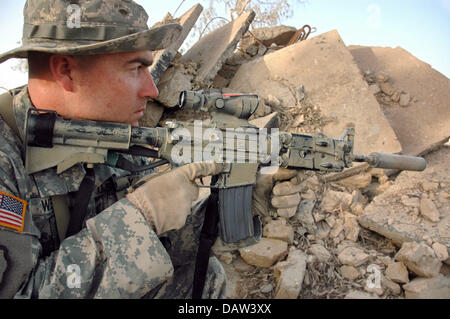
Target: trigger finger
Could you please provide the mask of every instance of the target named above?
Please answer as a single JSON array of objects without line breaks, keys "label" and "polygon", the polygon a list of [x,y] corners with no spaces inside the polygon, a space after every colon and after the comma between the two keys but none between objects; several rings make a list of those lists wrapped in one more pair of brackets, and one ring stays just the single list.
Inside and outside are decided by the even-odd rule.
[{"label": "trigger finger", "polygon": [[282,196],[277,196],[273,197],[271,202],[272,202],[273,207],[278,208],[286,208],[297,207],[300,202],[301,198],[299,192],[295,194]]},{"label": "trigger finger", "polygon": [[296,176],[297,175],[297,171],[295,170],[279,167],[276,173],[274,174],[273,179],[275,181],[279,181],[288,180]]}]

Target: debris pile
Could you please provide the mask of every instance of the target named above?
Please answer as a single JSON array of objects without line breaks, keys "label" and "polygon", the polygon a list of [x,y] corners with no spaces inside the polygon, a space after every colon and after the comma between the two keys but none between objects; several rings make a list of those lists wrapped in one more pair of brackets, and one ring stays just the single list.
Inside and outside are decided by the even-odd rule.
[{"label": "debris pile", "polygon": [[299,42],[295,40],[303,30],[285,26],[248,30],[256,14],[250,12],[204,36],[184,54],[177,52],[202,11],[198,4],[179,18],[166,17],[165,21],[178,21],[185,29],[177,42],[164,51],[157,52],[151,71],[160,92],[158,99],[149,103],[146,117],[141,124],[148,126],[163,125],[170,117],[184,120],[205,119],[208,115],[174,111],[181,90],[220,88],[225,92],[257,93],[262,101],[250,122],[259,127],[278,127],[284,131],[311,133],[320,131],[329,136],[338,137],[349,124],[356,128],[355,153],[366,154],[373,152],[398,153],[425,157],[428,163],[426,171],[416,172],[373,169],[363,163],[341,173],[324,175],[309,171],[300,172],[296,178],[300,186],[302,199],[295,216],[266,217],[263,221],[263,237],[258,244],[238,250],[218,253],[228,275],[228,297],[233,298],[450,298],[450,146],[447,142],[450,136],[450,80],[400,47],[390,48],[346,46],[336,30],[321,34]]}]

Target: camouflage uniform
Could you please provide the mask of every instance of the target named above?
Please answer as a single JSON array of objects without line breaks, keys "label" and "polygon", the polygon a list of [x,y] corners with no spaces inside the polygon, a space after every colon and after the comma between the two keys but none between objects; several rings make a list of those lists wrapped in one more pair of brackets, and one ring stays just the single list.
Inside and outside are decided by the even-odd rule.
[{"label": "camouflage uniform", "polygon": [[[190,298],[192,290],[192,281],[195,257],[206,204],[204,200],[196,204],[182,229],[165,233],[164,245],[138,209],[127,200],[122,189],[138,178],[125,171],[103,165],[94,165],[96,188],[90,200],[88,210],[83,229],[77,234],[61,241],[59,239],[51,197],[58,195],[67,195],[69,209],[74,205],[73,200],[86,173],[82,165],[78,164],[58,175],[54,167],[27,176],[24,166],[24,122],[27,109],[33,106],[25,86],[14,97],[14,114],[19,130],[19,137],[0,117],[0,192],[18,197],[27,203],[23,232],[0,226],[0,297],[35,298]],[[31,12],[31,16],[25,15],[24,40],[22,47],[0,55],[0,63],[11,57],[26,57],[29,50],[68,54],[81,53],[85,54],[132,51],[139,49],[155,50],[165,46],[175,35],[180,26],[146,30],[146,16],[141,8],[129,0],[93,1],[78,1],[86,4],[87,18],[95,16],[92,10],[104,11],[121,9],[117,15],[136,28],[123,31],[130,36],[121,36],[122,40],[109,42],[121,35],[117,34],[110,36],[107,27],[102,39],[79,41],[78,35],[64,47],[49,40],[38,41],[32,36],[43,32],[42,39],[52,33],[61,38],[59,26],[39,29],[37,25],[40,19],[47,19],[52,14],[66,9],[67,1],[53,1],[42,4],[42,0],[28,0],[24,12]],[[225,294],[225,271],[213,256],[210,260],[203,298],[223,298]],[[94,31],[100,28],[98,21],[91,26],[82,20],[82,24]],[[130,158],[136,164],[147,164],[144,158]],[[68,32],[62,36],[71,38],[72,30],[61,28]],[[113,23],[116,16],[102,12],[104,16],[111,17]]]}]

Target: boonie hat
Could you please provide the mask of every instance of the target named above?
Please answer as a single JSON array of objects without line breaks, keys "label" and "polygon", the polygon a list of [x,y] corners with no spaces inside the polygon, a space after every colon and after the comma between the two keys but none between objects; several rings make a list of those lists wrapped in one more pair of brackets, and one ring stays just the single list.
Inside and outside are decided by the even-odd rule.
[{"label": "boonie hat", "polygon": [[76,1],[62,0],[27,0],[24,9],[24,22],[22,42],[22,46],[0,55],[0,64],[10,58],[26,58],[29,51],[35,51],[59,54],[84,55],[149,50],[153,51],[162,49],[178,38],[182,28],[179,24],[174,23],[163,25],[149,29],[147,25],[148,15],[142,7],[131,0],[80,0]]}]

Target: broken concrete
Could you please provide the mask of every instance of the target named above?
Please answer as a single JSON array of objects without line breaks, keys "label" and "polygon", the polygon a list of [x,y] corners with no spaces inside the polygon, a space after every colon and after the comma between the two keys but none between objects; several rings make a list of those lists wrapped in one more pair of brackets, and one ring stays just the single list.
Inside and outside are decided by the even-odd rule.
[{"label": "broken concrete", "polygon": [[315,256],[319,262],[325,262],[329,261],[332,257],[332,255],[330,253],[323,245],[319,244],[314,244],[309,248],[309,252]]},{"label": "broken concrete", "polygon": [[439,260],[444,262],[445,261],[449,258],[447,247],[437,242],[436,242],[432,244],[432,247],[438,259]]},{"label": "broken concrete", "polygon": [[275,299],[297,299],[300,292],[305,274],[306,268],[306,262],[307,256],[303,251],[299,250],[295,250],[290,252],[288,257],[286,261],[280,262],[274,267],[274,275],[276,279],[277,283],[275,294]]},{"label": "broken concrete", "polygon": [[359,174],[340,180],[338,183],[347,187],[359,189],[362,189],[366,187],[371,183],[372,179],[372,175],[368,172],[366,173]]},{"label": "broken concrete", "polygon": [[346,247],[340,254],[339,252],[338,258],[340,262],[344,265],[346,265],[356,267],[361,265],[368,261],[369,257],[369,255],[365,253],[364,252],[364,251],[358,248],[354,247]]},{"label": "broken concrete", "polygon": [[401,286],[393,281],[387,278],[383,275],[381,275],[381,283],[382,287],[391,291],[392,293],[396,295],[400,295],[402,291]]},{"label": "broken concrete", "polygon": [[182,64],[176,64],[178,65],[168,68],[161,78],[161,79],[158,85],[159,93],[157,101],[164,105],[168,107],[174,107],[178,105],[179,101],[179,95],[181,91],[187,90],[191,90],[193,81],[195,77],[195,73],[190,70],[189,66]]},{"label": "broken concrete", "polygon": [[339,192],[329,189],[324,195],[324,197],[320,207],[323,211],[327,212],[331,212],[344,208],[348,208],[351,206],[352,198],[351,194],[350,194],[343,192]]},{"label": "broken concrete", "polygon": [[281,218],[277,220],[273,220],[266,225],[264,227],[263,232],[263,236],[267,238],[270,238],[282,240],[288,243],[292,243],[294,238],[294,231],[292,227],[292,226],[286,224],[286,220],[283,218]]},{"label": "broken concrete", "polygon": [[283,107],[300,107],[297,89],[303,85],[307,100],[318,107],[323,115],[331,121],[324,126],[323,131],[326,135],[336,137],[340,136],[348,124],[352,123],[356,126],[355,147],[355,153],[362,153],[366,154],[376,151],[396,153],[401,151],[401,147],[392,129],[383,114],[378,103],[369,90],[360,73],[359,69],[348,50],[345,46],[337,31],[332,31],[290,46],[273,53],[268,54],[242,65],[231,82],[229,88],[243,92],[254,92],[265,98],[269,92],[282,102]]},{"label": "broken concrete", "polygon": [[217,73],[221,68],[226,59],[227,59],[231,56],[242,36],[248,29],[255,16],[254,11],[249,11],[238,18],[222,27],[217,29],[201,38],[197,43],[182,56],[181,62],[187,62],[192,61],[196,63],[200,66],[197,72],[196,81],[207,84],[211,83]]},{"label": "broken concrete", "polygon": [[[402,48],[349,46],[350,51],[362,72],[370,71],[375,74],[383,72],[389,75],[390,80],[396,89],[406,91],[404,95],[400,95],[400,100],[403,107],[384,105],[383,110],[398,138],[402,146],[403,154],[416,155],[423,154],[448,140],[450,136],[450,80],[435,70],[428,64],[418,59]],[[406,95],[412,96],[415,102],[411,103]]]},{"label": "broken concrete", "polygon": [[351,280],[355,280],[361,277],[361,274],[355,267],[351,266],[343,265],[339,270],[341,275],[346,279]]},{"label": "broken concrete", "polygon": [[[417,182],[410,175],[391,173],[381,169],[369,169],[367,165],[361,164],[353,169],[337,174],[320,175],[310,171],[303,172],[297,177],[302,201],[295,218],[274,222],[270,216],[263,219],[264,237],[259,244],[236,251],[231,246],[226,249],[212,249],[223,264],[230,284],[227,289],[227,298],[275,298],[281,296],[288,298],[342,298],[350,289],[364,290],[363,295],[385,298],[403,298],[402,288],[394,280],[405,283],[405,272],[396,274],[393,257],[398,249],[387,239],[358,226],[358,216],[367,214],[366,205],[377,204],[377,214],[389,213],[386,223],[389,227],[400,222],[408,225],[400,230],[417,231],[409,226],[414,225],[431,227],[411,236],[426,242],[439,262],[450,262],[447,249],[448,224],[442,223],[447,217],[450,189],[445,169],[432,166],[432,171],[418,173]],[[403,90],[388,73],[362,74],[335,31],[275,52],[274,48],[267,49],[264,44],[250,50],[254,56],[236,50],[209,83],[198,80],[199,71],[209,67],[201,59],[217,53],[207,51],[209,43],[204,44],[199,60],[184,61],[182,56],[175,57],[158,84],[165,107],[178,104],[178,95],[181,90],[195,90],[217,85],[226,93],[243,92],[242,86],[224,87],[239,77],[242,82],[242,72],[247,72],[256,92],[260,95],[261,105],[249,120],[258,127],[279,126],[281,130],[308,134],[319,130],[330,136],[338,137],[343,127],[354,119],[341,118],[341,114],[350,114],[361,119],[357,124],[357,135],[366,127],[362,141],[367,150],[354,150],[358,153],[368,153],[372,151],[396,152],[401,147],[382,112],[384,105],[378,106],[377,101],[383,100],[391,107],[400,107],[408,111],[416,102],[414,94]],[[164,113],[164,118],[190,122],[196,119],[208,120],[207,114],[182,111]],[[308,265],[304,271],[292,270],[292,276],[283,275],[291,272],[294,251],[308,251],[307,261]],[[381,287],[367,288],[367,280],[370,275],[368,264],[374,264],[381,268]],[[212,42],[228,43],[229,38],[223,39],[223,34],[217,32]],[[449,153],[439,155],[439,163],[448,163]],[[303,278],[302,271],[304,277],[300,293],[295,275]],[[341,125],[335,134],[323,129]],[[388,192],[399,182],[406,183],[392,193]],[[450,267],[441,267],[441,273],[449,275]],[[291,253],[287,261],[282,261],[287,254],[288,246]],[[387,139],[393,143],[380,147]],[[410,219],[404,217],[403,213],[410,213]],[[376,123],[370,127],[366,123],[373,123],[373,117]],[[383,198],[387,193],[393,198]]]},{"label": "broken concrete", "polygon": [[268,48],[272,46],[272,45],[281,46],[287,45],[296,32],[298,30],[294,27],[286,26],[278,26],[272,27],[259,28],[252,30],[252,35],[248,32],[244,35],[238,47],[243,51],[253,56],[257,54],[261,45],[262,45]]},{"label": "broken concrete", "polygon": [[450,299],[450,277],[440,275],[433,278],[416,278],[407,284],[403,285],[403,289],[405,290],[405,299]]},{"label": "broken concrete", "polygon": [[439,211],[433,201],[423,196],[422,197],[420,201],[420,212],[421,214],[425,219],[435,223],[438,223],[440,219],[440,215]]},{"label": "broken concrete", "polygon": [[346,212],[345,214],[344,212],[344,221],[343,228],[345,236],[345,238],[354,242],[356,242],[358,238],[360,230],[360,227],[356,216],[352,214]]},{"label": "broken concrete", "polygon": [[255,126],[259,128],[278,128],[279,126],[279,119],[278,114],[279,113],[275,112],[273,113],[268,115],[264,117],[260,117],[253,120],[249,121],[250,124]]},{"label": "broken concrete", "polygon": [[255,13],[250,11],[237,19],[214,31],[204,36],[194,45],[162,75],[158,88],[160,93],[157,100],[168,107],[175,107],[178,103],[179,93],[184,90],[198,89],[201,87],[205,87],[212,83],[213,79],[221,68],[226,59],[231,56],[243,34],[247,31],[250,24],[254,20]]},{"label": "broken concrete", "polygon": [[161,77],[166,70],[177,55],[178,51],[187,37],[191,30],[194,26],[204,8],[199,4],[197,4],[179,18],[175,20],[169,22],[175,22],[180,24],[182,28],[180,35],[177,40],[171,43],[166,49],[153,52],[154,62],[150,68],[150,72],[156,85],[158,84]]},{"label": "broken concrete", "polygon": [[406,242],[398,252],[395,257],[395,259],[403,263],[406,267],[419,276],[426,277],[434,277],[439,274],[442,263],[436,256],[433,249],[424,243],[419,244],[415,242]]},{"label": "broken concrete", "polygon": [[284,257],[287,253],[287,243],[281,240],[265,238],[261,238],[261,240],[257,244],[243,248],[239,249],[239,252],[241,256],[248,264],[260,267],[270,267],[280,259]]},{"label": "broken concrete", "polygon": [[[450,155],[450,147],[443,147],[437,151],[425,156],[427,163],[427,168],[422,172],[417,172],[405,171],[399,174],[395,182],[382,194],[378,196],[365,208],[363,212],[358,218],[359,223],[364,227],[376,232],[390,239],[400,247],[404,242],[413,241],[419,242],[428,236],[432,242],[437,242],[444,245],[450,250],[450,199],[444,197],[440,200],[435,201],[440,215],[440,221],[437,223],[431,222],[421,217],[418,207],[410,206],[405,205],[405,198],[402,202],[402,196],[418,199],[425,195],[429,198],[436,198],[435,194],[446,193],[450,193],[450,177],[448,173],[448,166]],[[431,181],[438,185],[437,190],[424,191],[423,184],[428,189]]]},{"label": "broken concrete", "polygon": [[401,262],[396,262],[389,264],[387,268],[385,273],[387,278],[393,281],[394,282],[404,284],[409,282],[408,271],[406,266]]}]

